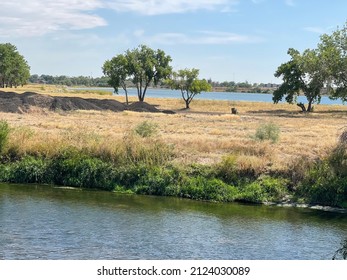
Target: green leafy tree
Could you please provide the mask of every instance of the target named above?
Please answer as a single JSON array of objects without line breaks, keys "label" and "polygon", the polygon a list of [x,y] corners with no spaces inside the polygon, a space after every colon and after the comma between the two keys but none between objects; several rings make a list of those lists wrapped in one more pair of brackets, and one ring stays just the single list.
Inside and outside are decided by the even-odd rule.
[{"label": "green leafy tree", "polygon": [[30,76],[30,68],[27,62],[22,55],[20,55],[15,46],[9,43],[0,44],[0,87],[4,88],[5,87],[15,87],[26,84]]},{"label": "green leafy tree", "polygon": [[347,101],[347,22],[341,29],[338,29],[331,34],[332,35],[325,34],[320,37],[321,41],[318,47],[321,54],[322,60],[325,66],[326,74],[331,96],[333,99],[340,98],[345,102]]},{"label": "green leafy tree", "polygon": [[118,94],[118,87],[122,87],[125,93],[126,99],[126,103],[128,104],[129,103],[128,98],[127,85],[126,80],[130,73],[128,60],[127,59],[125,55],[121,54],[115,57],[114,57],[110,60],[108,60],[104,63],[103,68],[103,72],[108,78],[109,76],[109,84],[114,88],[114,92]]},{"label": "green leafy tree", "polygon": [[137,88],[138,98],[140,102],[144,101],[147,89],[151,84],[156,85],[162,80],[168,78],[173,70],[169,64],[172,60],[170,56],[166,55],[164,51],[159,49],[158,50],[154,50],[144,45],[140,45],[138,48],[131,50],[127,50],[123,56],[117,56],[109,61],[106,61],[104,65],[105,74],[111,78],[110,83],[115,89],[124,85],[126,79],[131,79]]},{"label": "green leafy tree", "polygon": [[190,109],[190,104],[196,95],[204,91],[211,91],[212,87],[205,79],[200,80],[198,79],[199,71],[200,70],[192,68],[194,69],[187,69],[179,70],[173,73],[171,78],[167,82],[169,86],[173,89],[180,90],[182,95],[183,100],[185,101],[186,109]]},{"label": "green leafy tree", "polygon": [[302,103],[296,103],[303,111],[312,112],[314,102],[319,103],[321,98],[321,92],[325,84],[326,74],[321,58],[318,51],[309,49],[305,50],[302,54],[298,51],[292,48],[288,50],[288,54],[291,56],[291,60],[280,65],[275,73],[275,77],[282,77],[283,81],[281,85],[273,94],[273,100],[276,104],[284,98],[287,102],[292,104],[297,101],[297,97],[302,94],[306,97],[308,102],[307,107]]}]

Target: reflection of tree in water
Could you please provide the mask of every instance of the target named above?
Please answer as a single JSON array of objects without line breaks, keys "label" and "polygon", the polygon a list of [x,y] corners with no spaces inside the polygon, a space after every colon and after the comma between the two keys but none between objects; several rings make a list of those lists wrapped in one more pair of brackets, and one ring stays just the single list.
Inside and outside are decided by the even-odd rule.
[{"label": "reflection of tree in water", "polygon": [[346,260],[347,258],[347,237],[342,243],[341,241],[341,245],[342,247],[336,251],[333,257],[333,260],[339,259],[341,258]]}]

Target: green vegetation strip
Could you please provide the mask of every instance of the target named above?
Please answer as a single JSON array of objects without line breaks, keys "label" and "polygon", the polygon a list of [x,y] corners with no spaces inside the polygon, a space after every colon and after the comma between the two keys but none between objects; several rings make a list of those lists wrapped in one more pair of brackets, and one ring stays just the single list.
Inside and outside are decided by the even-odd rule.
[{"label": "green vegetation strip", "polygon": [[[334,149],[329,157],[315,162],[309,162],[304,160],[298,161],[294,167],[281,174],[255,174],[252,170],[240,169],[236,163],[237,155],[231,155],[224,157],[220,163],[208,166],[204,165],[193,165],[179,166],[172,163],[172,152],[170,147],[153,139],[149,140],[151,146],[144,148],[135,147],[136,141],[127,139],[127,148],[120,154],[109,156],[94,153],[85,149],[67,146],[57,151],[54,155],[46,156],[38,152],[32,153],[21,153],[7,140],[10,129],[7,123],[3,121],[0,124],[0,151],[1,155],[0,172],[0,182],[50,184],[100,190],[163,196],[172,196],[200,200],[223,202],[239,201],[255,203],[293,201],[347,208],[347,148],[345,144],[341,143]],[[156,130],[143,123],[143,128],[137,128],[138,131],[146,130],[146,134],[137,137],[151,137],[149,132]]]}]

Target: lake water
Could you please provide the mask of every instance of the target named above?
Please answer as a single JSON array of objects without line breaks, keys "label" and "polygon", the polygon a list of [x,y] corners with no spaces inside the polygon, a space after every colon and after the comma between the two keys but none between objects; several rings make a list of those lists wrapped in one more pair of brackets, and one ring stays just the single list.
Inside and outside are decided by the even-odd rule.
[{"label": "lake water", "polygon": [[[204,92],[194,97],[197,99],[217,100],[238,101],[264,102],[268,102],[273,103],[272,99],[273,95],[271,94],[249,93],[223,92]],[[146,97],[159,98],[182,98],[180,90],[157,89],[149,88],[146,93]],[[341,105],[343,104],[340,99],[336,100],[332,100],[327,96],[322,96],[320,104],[329,105]],[[137,92],[135,88],[131,88],[127,91],[129,96],[137,96]],[[88,88],[89,91],[93,89],[114,92],[114,88]],[[306,97],[302,96],[298,96],[298,102],[307,103]],[[120,89],[118,94],[121,96],[125,96],[124,91]],[[70,88],[74,90],[79,90],[79,88]],[[85,88],[80,88],[81,90],[85,90]]]},{"label": "lake water", "polygon": [[161,259],[320,259],[331,259],[335,251],[340,247],[340,243],[347,237],[347,215],[306,209],[285,208],[266,206],[245,205],[234,203],[222,204],[193,201],[174,198],[126,195],[104,192],[57,188],[49,186],[19,185],[0,184],[0,259]]}]

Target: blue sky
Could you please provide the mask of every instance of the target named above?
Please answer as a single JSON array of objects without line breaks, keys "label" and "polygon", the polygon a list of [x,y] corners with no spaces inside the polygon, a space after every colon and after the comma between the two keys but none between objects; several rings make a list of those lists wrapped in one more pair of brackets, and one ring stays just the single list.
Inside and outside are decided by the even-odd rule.
[{"label": "blue sky", "polygon": [[21,54],[23,54],[31,67],[32,74],[101,76],[104,61],[129,49],[135,48],[142,43],[154,49],[160,48],[173,58],[172,65],[175,70],[186,68],[199,68],[201,78],[210,78],[215,81],[262,82],[280,82],[273,75],[278,66],[290,58],[286,55],[288,48],[295,48],[301,51],[307,48],[315,48],[322,33],[330,33],[347,22],[347,1],[341,0],[147,0],[1,0],[0,27],[0,43],[9,42],[16,45]]}]

